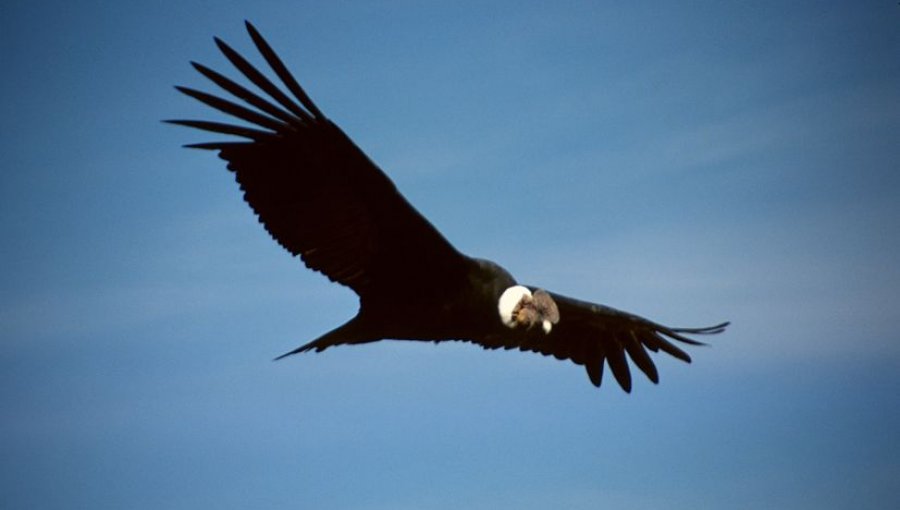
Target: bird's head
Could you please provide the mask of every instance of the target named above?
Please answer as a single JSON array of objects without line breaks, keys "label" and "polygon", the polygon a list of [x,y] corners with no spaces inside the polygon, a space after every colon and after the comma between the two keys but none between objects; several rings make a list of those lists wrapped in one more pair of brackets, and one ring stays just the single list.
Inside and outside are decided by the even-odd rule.
[{"label": "bird's head", "polygon": [[526,286],[516,285],[508,288],[501,295],[498,304],[500,318],[504,325],[512,329],[523,327],[528,330],[540,324],[545,334],[549,334],[553,325],[559,321],[560,317],[558,308],[548,292],[539,289],[532,293]]}]

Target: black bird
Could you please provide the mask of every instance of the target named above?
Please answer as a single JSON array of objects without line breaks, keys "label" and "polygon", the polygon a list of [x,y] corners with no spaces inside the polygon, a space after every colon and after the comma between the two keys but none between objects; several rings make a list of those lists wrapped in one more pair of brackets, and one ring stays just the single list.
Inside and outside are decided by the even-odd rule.
[{"label": "black bird", "polygon": [[296,102],[223,41],[214,40],[227,59],[269,99],[194,61],[193,68],[245,105],[182,86],[176,89],[212,107],[244,121],[254,127],[195,120],[172,120],[167,122],[238,137],[237,141],[190,144],[185,147],[218,151],[244,192],[244,197],[273,239],[308,266],[358,293],[360,311],[350,321],[316,339],[277,358],[311,350],[320,351],[335,345],[367,343],[386,339],[434,341],[460,340],[476,343],[487,349],[505,348],[536,352],[583,365],[593,385],[600,387],[605,362],[622,388],[630,393],[631,378],[627,357],[655,384],[659,380],[657,370],[647,351],[663,351],[688,363],[691,357],[670,340],[702,346],[685,335],[714,334],[724,330],[728,322],[705,328],[670,328],[620,310],[558,295],[534,287],[519,285],[509,272],[493,262],[464,255],[455,249],[398,191],[393,183],[342,131],[318,109],[256,29],[248,21],[245,25],[257,49]]}]

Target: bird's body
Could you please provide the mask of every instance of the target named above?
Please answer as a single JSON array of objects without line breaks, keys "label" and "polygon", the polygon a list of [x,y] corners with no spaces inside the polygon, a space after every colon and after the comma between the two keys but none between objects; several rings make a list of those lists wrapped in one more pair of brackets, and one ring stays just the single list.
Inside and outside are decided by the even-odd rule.
[{"label": "bird's body", "polygon": [[464,257],[466,267],[462,267],[461,277],[447,278],[432,278],[428,284],[435,284],[419,292],[395,289],[380,293],[376,299],[361,299],[360,309],[356,317],[340,328],[320,338],[280,357],[311,349],[322,350],[329,346],[342,343],[355,344],[387,339],[437,341],[493,338],[503,334],[505,327],[497,319],[497,301],[504,290],[516,284],[510,274],[492,262]]},{"label": "bird's body", "polygon": [[493,262],[462,255],[397,190],[393,183],[337,126],[321,113],[258,32],[247,22],[248,31],[261,54],[299,104],[222,41],[215,39],[223,53],[251,82],[270,97],[271,101],[200,64],[193,64],[197,71],[252,108],[189,88],[177,87],[180,91],[226,113],[250,123],[253,127],[204,121],[178,120],[174,123],[239,137],[243,140],[195,144],[188,147],[216,150],[235,174],[246,199],[273,238],[312,269],[355,291],[361,300],[358,314],[345,324],[282,356],[344,344],[358,344],[386,339],[440,341],[453,340],[470,341],[489,349],[502,348],[532,351],[584,365],[593,384],[600,386],[605,361],[622,388],[630,392],[631,378],[626,356],[655,383],[659,377],[647,351],[662,351],[688,362],[689,356],[669,340],[700,344],[684,335],[719,333],[728,323],[706,328],[669,328],[628,313],[546,292],[536,287],[519,285],[509,272]]}]

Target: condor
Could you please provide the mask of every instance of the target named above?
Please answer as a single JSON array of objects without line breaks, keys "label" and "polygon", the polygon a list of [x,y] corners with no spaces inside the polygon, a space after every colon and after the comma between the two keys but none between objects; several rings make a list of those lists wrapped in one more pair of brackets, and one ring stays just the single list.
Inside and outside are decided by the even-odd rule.
[{"label": "condor", "polygon": [[532,286],[521,285],[500,265],[461,254],[400,194],[390,179],[313,103],[258,31],[248,21],[245,25],[255,45],[294,100],[218,37],[214,42],[234,66],[268,98],[200,64],[191,63],[197,71],[244,104],[185,87],[175,87],[181,92],[253,126],[195,120],[172,120],[168,122],[235,137],[239,140],[192,144],[185,147],[217,151],[234,173],[246,200],[273,239],[308,266],[359,294],[360,306],[356,316],[343,325],[279,357],[344,344],[359,344],[388,339],[432,341],[468,341],[489,349],[501,348],[535,352],[584,366],[591,382],[599,388],[606,363],[620,386],[629,393],[632,384],[628,358],[655,384],[660,378],[648,351],[661,351],[689,363],[690,356],[672,342],[701,345],[686,335],[716,334],[724,330],[728,322],[704,328],[670,328],[623,311],[558,295]]}]

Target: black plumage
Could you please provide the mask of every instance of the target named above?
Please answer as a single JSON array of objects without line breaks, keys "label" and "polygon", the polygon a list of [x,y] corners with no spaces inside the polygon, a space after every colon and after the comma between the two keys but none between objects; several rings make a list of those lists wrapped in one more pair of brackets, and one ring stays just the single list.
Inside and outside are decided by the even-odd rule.
[{"label": "black plumage", "polygon": [[[308,266],[358,293],[361,309],[351,321],[280,357],[310,350],[320,351],[333,345],[365,343],[385,339],[437,341],[456,340],[473,342],[489,349],[504,348],[535,352],[585,366],[592,384],[601,385],[605,362],[624,391],[632,389],[628,359],[655,384],[660,378],[647,351],[662,351],[689,363],[691,357],[673,343],[701,344],[685,336],[720,333],[729,323],[703,328],[669,328],[632,314],[550,293],[546,302],[540,304],[538,288],[523,289],[508,272],[495,263],[462,255],[401,195],[388,177],[313,103],[267,43],[249,22],[245,25],[259,52],[294,100],[223,41],[214,40],[225,56],[265,97],[200,64],[192,63],[197,71],[244,104],[185,87],[176,87],[183,93],[252,126],[193,120],[172,120],[168,122],[237,137],[236,141],[210,142],[186,145],[193,148],[218,151],[236,177],[246,200],[273,239]],[[504,316],[502,295],[515,287],[513,303]]]}]

